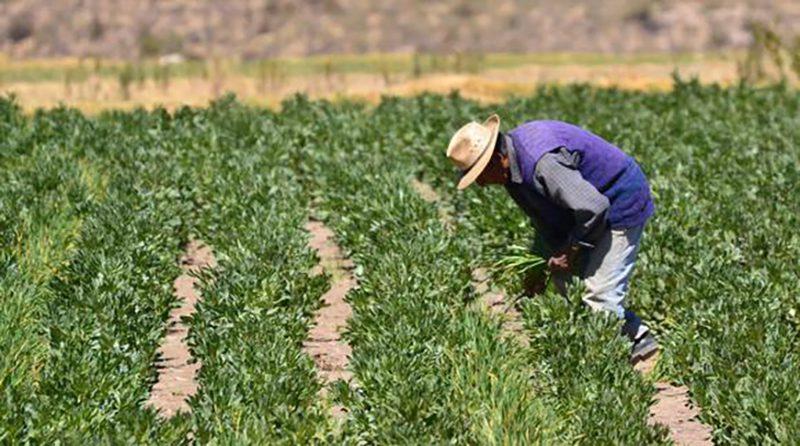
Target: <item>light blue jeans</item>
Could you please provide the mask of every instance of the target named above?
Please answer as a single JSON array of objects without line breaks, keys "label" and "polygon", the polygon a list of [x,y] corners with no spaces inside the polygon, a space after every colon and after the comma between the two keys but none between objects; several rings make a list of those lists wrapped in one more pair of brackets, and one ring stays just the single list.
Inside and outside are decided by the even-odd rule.
[{"label": "light blue jeans", "polygon": [[[591,250],[585,251],[580,274],[586,288],[583,300],[592,310],[609,312],[626,321],[621,331],[632,340],[638,339],[648,332],[648,328],[635,313],[625,308],[625,300],[629,287],[629,281],[634,269],[639,244],[645,225],[635,227],[617,230],[608,230]],[[569,274],[553,275],[554,283],[559,291],[566,294],[566,283],[571,278]]]}]

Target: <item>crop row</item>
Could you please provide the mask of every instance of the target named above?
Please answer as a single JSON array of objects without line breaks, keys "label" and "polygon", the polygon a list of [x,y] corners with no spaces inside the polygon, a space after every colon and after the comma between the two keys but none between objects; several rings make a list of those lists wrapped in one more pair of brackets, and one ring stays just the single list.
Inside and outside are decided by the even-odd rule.
[{"label": "crop row", "polygon": [[69,254],[71,242],[80,225],[80,218],[85,212],[87,189],[80,180],[81,173],[76,164],[65,170],[70,154],[59,150],[51,144],[37,144],[34,140],[35,131],[46,132],[49,122],[41,118],[30,124],[23,122],[18,109],[12,102],[0,102],[0,115],[4,116],[0,129],[1,150],[0,155],[0,181],[3,185],[0,196],[0,293],[3,297],[0,309],[0,386],[3,396],[0,408],[0,441],[7,442],[22,435],[25,428],[25,409],[36,386],[35,376],[47,356],[47,341],[43,319],[47,306],[48,282],[63,264]]},{"label": "crop row", "polygon": [[[35,132],[40,141],[55,146],[69,145],[69,160],[53,166],[56,173],[69,172],[86,159],[103,174],[97,179],[80,183],[88,198],[69,262],[46,285],[45,311],[39,321],[47,347],[41,372],[24,375],[32,383],[28,399],[11,408],[20,427],[4,432],[33,441],[64,439],[182,441],[190,430],[199,441],[329,441],[334,434],[347,441],[443,441],[480,442],[578,439],[590,432],[592,438],[640,440],[655,435],[644,426],[643,405],[625,406],[599,389],[600,399],[635,409],[633,427],[620,431],[603,427],[599,418],[565,417],[560,411],[572,412],[586,386],[576,386],[541,365],[544,357],[581,377],[589,371],[561,361],[560,338],[547,340],[534,360],[514,342],[500,336],[499,323],[466,302],[475,298],[470,287],[470,243],[443,230],[432,207],[413,193],[406,182],[414,172],[409,166],[382,174],[381,165],[400,160],[387,155],[393,149],[371,125],[371,116],[360,108],[336,108],[300,101],[277,116],[223,102],[208,110],[183,110],[170,117],[162,112],[118,113],[90,121],[70,112],[41,115],[54,128]],[[316,199],[317,212],[328,220],[359,265],[360,288],[351,297],[356,312],[348,338],[354,347],[355,390],[340,385],[336,397],[351,412],[341,433],[333,434],[316,395],[319,388],[311,361],[300,349],[325,281],[306,276],[315,259],[306,248],[302,226],[311,195]],[[202,362],[199,393],[189,401],[194,413],[163,422],[142,405],[155,375],[153,364],[155,349],[164,332],[179,245],[191,234],[213,245],[220,263],[217,269],[203,276],[203,301],[190,321],[192,353]],[[539,312],[545,326],[551,312],[565,310],[557,305]],[[609,343],[617,356],[622,346]],[[567,392],[575,396],[565,405]]]},{"label": "crop row", "polygon": [[[141,408],[154,376],[153,359],[173,297],[171,283],[177,273],[176,261],[181,235],[181,205],[175,205],[169,153],[154,150],[147,133],[130,131],[140,124],[136,116],[109,116],[94,122],[66,109],[37,114],[32,120],[9,113],[5,122],[16,124],[5,148],[7,175],[20,178],[15,191],[18,220],[11,214],[12,231],[28,238],[19,245],[28,248],[8,264],[19,277],[19,289],[29,293],[30,299],[19,306],[26,316],[25,326],[11,326],[2,342],[24,335],[27,339],[20,368],[16,369],[21,378],[3,390],[20,398],[5,399],[3,435],[11,440],[33,442],[142,441],[166,431],[156,419],[154,411]],[[13,346],[2,355],[14,361]],[[14,308],[4,302],[3,311]],[[15,108],[6,101],[4,107]]]},{"label": "crop row", "polygon": [[327,283],[325,276],[310,277],[309,273],[318,260],[307,246],[309,235],[302,229],[308,217],[308,203],[294,173],[287,167],[289,158],[270,114],[241,106],[229,101],[221,101],[208,110],[179,112],[172,125],[176,139],[192,146],[193,150],[186,154],[195,196],[194,235],[213,247],[218,264],[216,268],[201,275],[201,300],[194,315],[187,321],[190,327],[189,341],[193,356],[202,362],[198,393],[189,400],[192,410],[190,421],[195,439],[201,443],[304,444],[323,440],[329,431],[330,421],[318,395],[320,385],[312,360],[301,349]]},{"label": "crop row", "polygon": [[[0,292],[0,367],[3,401],[0,411],[0,439],[30,441],[182,442],[191,433],[198,442],[532,443],[660,443],[665,432],[645,425],[652,387],[626,364],[627,345],[617,334],[616,321],[583,309],[576,294],[566,300],[549,294],[524,304],[523,317],[530,348],[502,336],[499,322],[475,305],[469,270],[495,262],[511,244],[526,244],[533,231],[503,191],[474,188],[458,195],[453,189],[454,172],[443,155],[450,133],[464,122],[499,111],[506,129],[527,119],[554,118],[582,124],[636,156],[648,175],[659,210],[647,229],[629,302],[654,328],[665,350],[656,375],[688,385],[720,444],[787,443],[798,437],[800,252],[797,148],[800,95],[783,89],[715,88],[680,82],[669,94],[628,93],[579,87],[547,89],[490,109],[452,95],[385,100],[376,108],[293,99],[278,113],[248,108],[225,99],[204,110],[113,113],[92,120],[62,109],[26,118],[9,101],[0,101],[0,162],[5,189],[0,193]],[[347,296],[355,312],[345,338],[353,346],[354,385],[337,384],[333,397],[349,411],[340,429],[326,415],[312,361],[300,349],[327,281],[307,274],[315,262],[302,228],[310,209],[335,230],[338,241],[355,261],[359,286]],[[166,327],[180,246],[192,236],[212,245],[220,266],[201,275],[203,301],[189,320],[191,352],[202,362],[199,393],[189,401],[194,412],[164,422],[142,405],[155,378],[155,351]],[[442,226],[435,206],[418,197],[408,183],[415,175],[434,185],[452,209],[454,230]],[[519,284],[496,278],[512,294]]]},{"label": "crop row", "polygon": [[[189,433],[199,441],[306,442],[324,438],[330,424],[317,394],[320,387],[311,359],[300,350],[327,279],[308,275],[317,260],[306,246],[308,235],[302,228],[309,207],[278,143],[267,114],[226,102],[206,110],[182,110],[171,116],[161,111],[108,114],[91,120],[67,110],[41,113],[33,119],[23,118],[11,102],[4,102],[4,178],[9,186],[2,197],[3,271],[1,286],[10,298],[1,305],[4,406],[0,438],[24,441],[185,442]],[[172,291],[181,246],[192,236],[213,245],[220,265],[201,277],[204,300],[189,320],[192,354],[203,363],[198,394],[190,400],[193,412],[162,421],[144,404],[155,378],[155,351],[164,334],[169,310],[176,303]]]}]

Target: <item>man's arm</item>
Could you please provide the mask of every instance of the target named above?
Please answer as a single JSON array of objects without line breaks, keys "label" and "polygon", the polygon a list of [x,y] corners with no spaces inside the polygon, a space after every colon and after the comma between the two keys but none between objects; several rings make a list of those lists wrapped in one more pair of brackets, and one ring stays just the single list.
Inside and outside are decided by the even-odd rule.
[{"label": "man's arm", "polygon": [[560,207],[571,210],[575,220],[575,226],[570,234],[568,246],[563,248],[564,252],[570,247],[580,246],[593,248],[596,241],[600,238],[607,227],[607,216],[610,205],[608,199],[586,180],[582,176],[578,170],[579,158],[578,153],[571,153],[565,148],[561,148],[556,151],[543,155],[537,163],[534,175],[534,186],[541,195],[547,198]]}]

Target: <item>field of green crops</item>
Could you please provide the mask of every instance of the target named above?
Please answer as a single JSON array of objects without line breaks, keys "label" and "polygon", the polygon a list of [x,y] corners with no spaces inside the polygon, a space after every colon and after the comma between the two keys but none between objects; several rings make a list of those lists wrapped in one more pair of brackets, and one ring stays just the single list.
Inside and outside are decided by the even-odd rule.
[{"label": "field of green crops", "polygon": [[[278,112],[246,107],[227,97],[207,108],[107,113],[92,119],[65,108],[24,116],[12,99],[0,101],[0,443],[278,444],[669,444],[667,430],[647,424],[656,378],[686,385],[718,444],[795,444],[800,433],[800,94],[782,87],[724,89],[679,82],[672,93],[633,93],[579,86],[543,89],[534,96],[487,108],[454,95],[387,98],[377,107],[293,98]],[[560,119],[583,125],[636,156],[650,180],[658,212],[647,228],[630,297],[631,304],[655,330],[664,350],[654,374],[642,376],[627,364],[628,346],[618,334],[617,321],[586,311],[576,293],[566,300],[551,293],[523,303],[522,313],[529,347],[501,334],[501,321],[477,304],[470,271],[495,263],[534,235],[503,189],[454,190],[455,174],[443,154],[451,133],[465,122],[497,111],[507,129],[528,119]],[[187,322],[192,355],[202,361],[198,393],[189,400],[192,411],[165,421],[144,403],[156,378],[156,352],[175,301],[172,288],[184,242],[194,238],[212,245],[219,267],[201,274],[202,301]],[[359,286],[346,297],[355,311],[344,338],[352,345],[353,384],[335,383],[327,399],[320,399],[315,364],[301,348],[332,278],[309,274],[317,260],[303,227],[311,216],[325,221],[354,265]],[[415,178],[432,185],[442,198],[437,204],[424,201],[409,183]],[[514,276],[498,275],[493,282],[513,294],[520,288]],[[328,407],[336,402],[348,411],[343,419],[332,418]],[[441,223],[439,206],[452,215],[452,226]]]}]

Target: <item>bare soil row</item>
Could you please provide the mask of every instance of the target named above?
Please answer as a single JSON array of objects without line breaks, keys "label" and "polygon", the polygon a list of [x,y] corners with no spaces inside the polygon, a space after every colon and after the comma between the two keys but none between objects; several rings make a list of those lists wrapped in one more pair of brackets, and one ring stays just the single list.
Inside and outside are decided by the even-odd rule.
[{"label": "bare soil row", "polygon": [[182,319],[194,313],[196,304],[201,298],[196,286],[198,280],[194,273],[206,268],[215,268],[216,261],[210,247],[195,240],[186,245],[184,254],[179,262],[183,272],[174,282],[175,296],[179,304],[170,313],[166,335],[158,350],[158,361],[156,365],[158,372],[158,378],[151,391],[147,405],[154,407],[164,417],[169,418],[180,412],[189,412],[190,408],[186,400],[196,393],[198,388],[196,375],[202,364],[192,358],[186,339],[189,329]]},{"label": "bare soil row", "polygon": [[[316,315],[314,325],[304,343],[304,349],[314,360],[321,379],[327,385],[322,387],[322,396],[326,397],[328,384],[341,379],[349,382],[352,378],[352,373],[347,367],[352,351],[351,347],[342,337],[342,332],[345,328],[348,320],[352,315],[352,309],[345,299],[348,292],[356,286],[356,281],[352,271],[354,264],[350,259],[345,258],[339,246],[335,242],[333,233],[323,222],[312,220],[306,224],[306,230],[312,235],[308,246],[315,250],[321,262],[313,273],[320,274],[324,272],[330,275],[332,282],[329,290],[322,296],[323,306]],[[331,407],[334,417],[344,416],[344,408],[335,404]]]}]

